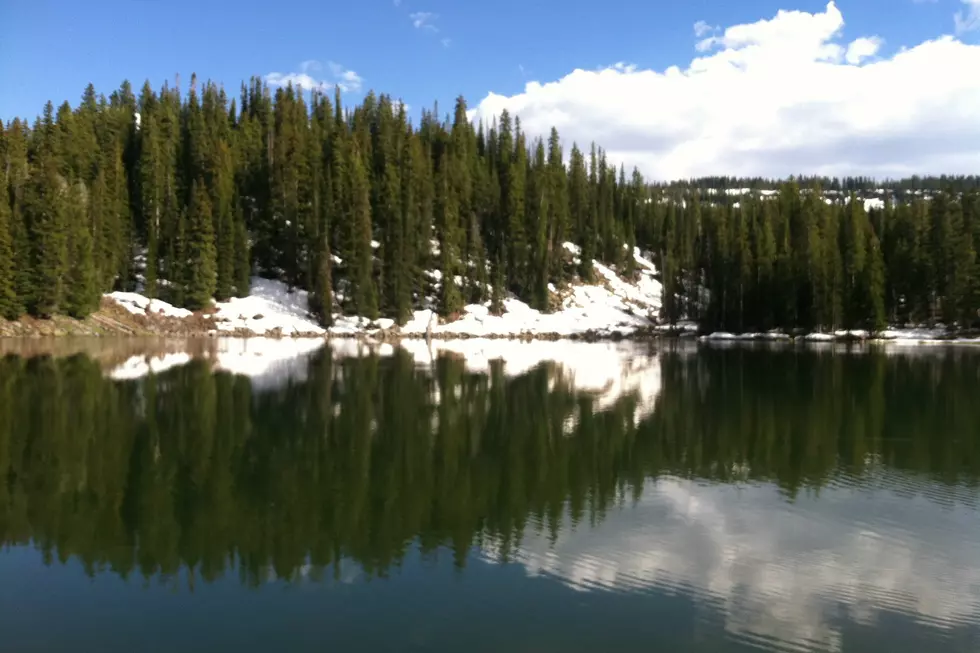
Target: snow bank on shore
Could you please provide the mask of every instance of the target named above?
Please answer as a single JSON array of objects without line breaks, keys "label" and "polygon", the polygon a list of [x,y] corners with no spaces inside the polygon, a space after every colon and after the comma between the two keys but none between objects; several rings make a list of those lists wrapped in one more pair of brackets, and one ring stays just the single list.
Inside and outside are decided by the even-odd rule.
[{"label": "snow bank on shore", "polygon": [[166,317],[183,318],[190,317],[193,313],[186,309],[175,307],[168,303],[157,299],[150,299],[143,295],[133,292],[121,292],[117,291],[106,295],[132,314],[139,315],[149,313],[161,315]]},{"label": "snow bank on shore", "polygon": [[[797,338],[808,343],[860,341],[877,344],[898,345],[902,346],[923,345],[980,344],[980,338],[956,337],[941,325],[933,328],[922,327],[900,328],[890,328],[877,333],[872,333],[866,330],[838,330],[831,333],[815,332]],[[698,340],[711,342],[750,341],[792,341],[792,337],[778,330],[758,334],[752,332],[736,334],[725,332],[716,332],[701,336]]]},{"label": "snow bank on shore", "polygon": [[[594,285],[580,284],[573,285],[564,292],[551,288],[560,299],[562,308],[552,313],[544,313],[513,297],[504,300],[504,313],[498,316],[490,314],[490,303],[467,305],[460,319],[440,325],[437,314],[430,310],[416,311],[411,320],[399,329],[401,334],[419,336],[429,333],[442,337],[474,337],[569,336],[590,333],[601,335],[630,335],[641,329],[648,329],[655,326],[661,303],[662,287],[655,277],[656,270],[653,264],[642,256],[637,247],[633,253],[637,271],[636,281],[632,282],[623,279],[612,269],[596,261],[593,262],[598,283]],[[573,244],[565,243],[566,249],[574,253],[579,251]]]},{"label": "snow bank on shore", "polygon": [[[310,336],[327,333],[308,313],[308,292],[297,289],[290,292],[285,283],[253,276],[249,297],[233,298],[225,302],[214,302],[214,313],[205,313],[201,316],[214,321],[213,333],[230,333],[247,331],[257,335]],[[150,314],[182,319],[191,317],[193,313],[187,309],[179,308],[159,299],[150,299],[138,293],[128,292],[114,292],[106,295],[131,313],[137,315]]]},{"label": "snow bank on shore", "polygon": [[[504,299],[504,314],[497,316],[490,314],[489,303],[466,306],[461,317],[453,322],[439,324],[438,316],[431,310],[420,310],[397,332],[409,336],[423,336],[428,333],[442,337],[477,337],[566,336],[589,333],[600,335],[630,335],[641,329],[654,327],[660,309],[662,289],[653,264],[636,248],[633,253],[636,269],[635,281],[625,281],[611,268],[595,261],[596,285],[576,284],[562,290],[551,287],[551,292],[560,302],[560,308],[552,313],[542,313],[513,296]],[[369,320],[363,317],[335,315],[333,327],[322,329],[308,311],[308,292],[298,289],[290,291],[284,283],[256,277],[252,281],[250,296],[215,303],[213,313],[205,312],[202,317],[213,320],[212,334],[251,332],[256,335],[317,336],[327,334],[338,336],[368,335],[394,328],[394,322],[389,319]],[[189,318],[192,312],[156,299],[151,300],[137,293],[116,292],[106,295],[134,314],[153,314],[176,318]],[[574,253],[581,250],[567,242],[565,248]]]},{"label": "snow bank on shore", "polygon": [[322,335],[326,331],[310,316],[308,308],[308,291],[296,289],[290,293],[285,283],[256,277],[251,280],[251,288],[249,296],[216,303],[217,311],[215,315],[217,331],[233,332],[244,329],[257,334],[267,334],[278,331],[286,336],[297,335]]}]

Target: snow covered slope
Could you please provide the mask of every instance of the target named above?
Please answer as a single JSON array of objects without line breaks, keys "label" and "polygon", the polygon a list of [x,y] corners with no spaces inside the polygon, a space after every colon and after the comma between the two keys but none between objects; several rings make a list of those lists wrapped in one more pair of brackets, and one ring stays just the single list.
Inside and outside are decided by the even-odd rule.
[{"label": "snow covered slope", "polygon": [[[207,311],[197,317],[213,321],[213,328],[203,328],[211,334],[306,336],[354,336],[375,334],[381,331],[392,331],[404,336],[421,337],[429,333],[438,337],[521,337],[544,336],[560,337],[591,333],[597,335],[629,335],[654,326],[661,302],[661,284],[655,277],[655,266],[636,249],[633,254],[637,269],[635,281],[624,280],[612,269],[594,260],[597,284],[589,285],[576,283],[565,289],[550,288],[562,308],[552,313],[541,313],[514,296],[504,299],[504,313],[498,316],[490,315],[489,304],[466,306],[460,319],[443,324],[432,310],[417,310],[408,323],[397,329],[391,319],[369,320],[363,317],[334,315],[334,324],[328,331],[320,327],[308,311],[308,292],[297,289],[290,292],[284,283],[256,277],[252,279],[250,296],[215,303],[214,312]],[[116,292],[106,295],[135,315],[148,314],[181,319],[192,317],[192,313],[157,299],[151,300],[137,293]],[[582,254],[577,246],[565,242],[565,248],[576,257]]]},{"label": "snow covered slope", "polygon": [[280,329],[283,335],[318,335],[326,332],[308,313],[308,291],[297,289],[290,293],[284,283],[255,277],[251,282],[251,290],[249,296],[244,298],[233,298],[226,302],[217,303],[216,326],[218,331],[234,331],[244,329],[257,334],[266,334]]},{"label": "snow covered slope", "polygon": [[[243,298],[233,298],[226,302],[214,302],[214,313],[205,313],[200,317],[214,321],[211,333],[247,333],[252,335],[321,336],[327,332],[308,314],[308,292],[297,289],[290,293],[285,283],[256,277],[252,277],[250,296]],[[190,318],[194,313],[158,299],[151,300],[140,294],[129,292],[114,292],[106,295],[134,315],[148,314],[181,319]]]},{"label": "snow covered slope", "polygon": [[[598,335],[630,335],[638,330],[654,327],[660,309],[662,288],[654,276],[656,272],[654,265],[642,256],[638,248],[633,253],[637,269],[637,280],[633,282],[624,280],[613,270],[597,261],[593,262],[598,281],[596,285],[574,284],[562,294],[552,286],[550,290],[561,298],[561,309],[551,313],[541,313],[515,297],[504,299],[504,314],[497,316],[490,314],[489,303],[466,305],[461,319],[441,325],[432,310],[416,311],[412,319],[399,330],[402,335],[419,336],[428,333],[440,337],[481,337],[568,336],[590,333]],[[565,243],[565,248],[577,257],[582,251],[572,243]]]}]

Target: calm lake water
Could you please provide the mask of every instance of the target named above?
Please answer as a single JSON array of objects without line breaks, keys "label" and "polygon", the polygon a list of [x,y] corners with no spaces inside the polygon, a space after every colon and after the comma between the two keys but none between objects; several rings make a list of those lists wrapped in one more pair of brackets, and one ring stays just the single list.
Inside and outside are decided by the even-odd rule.
[{"label": "calm lake water", "polygon": [[65,347],[55,356],[6,355],[0,358],[0,639],[1,651],[391,651],[542,652],[687,651],[980,651],[980,351],[953,348],[849,351],[839,348],[672,347],[543,343],[466,343],[369,350],[347,343],[289,353],[289,344],[204,344],[186,353],[177,345],[157,345],[151,353]]}]

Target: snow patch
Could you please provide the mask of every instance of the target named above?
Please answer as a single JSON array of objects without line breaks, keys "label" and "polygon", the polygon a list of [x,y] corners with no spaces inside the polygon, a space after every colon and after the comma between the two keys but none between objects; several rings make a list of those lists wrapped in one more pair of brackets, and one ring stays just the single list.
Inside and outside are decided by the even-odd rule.
[{"label": "snow patch", "polygon": [[300,335],[323,334],[327,332],[310,316],[308,308],[308,291],[295,289],[290,293],[285,283],[256,277],[252,277],[250,296],[242,298],[233,298],[226,302],[216,303],[216,327],[219,331],[230,332],[246,329],[258,335],[264,335],[277,330],[283,335]]},{"label": "snow patch", "polygon": [[[654,326],[661,306],[662,285],[655,277],[656,269],[653,263],[644,257],[638,248],[634,248],[633,257],[637,265],[637,281],[625,281],[612,269],[597,261],[592,261],[600,285],[573,285],[561,299],[561,308],[553,313],[542,313],[515,297],[509,297],[503,301],[504,313],[498,316],[490,314],[490,302],[465,306],[461,318],[441,325],[432,310],[415,311],[412,317],[399,331],[405,335],[437,335],[443,337],[516,337],[538,335],[572,336],[590,332],[607,335],[628,335]],[[576,244],[565,242],[562,247],[574,255],[582,251]],[[441,278],[437,269],[427,273],[436,280]],[[351,329],[364,328],[358,322]]]},{"label": "snow patch", "polygon": [[185,318],[191,316],[192,312],[186,309],[176,307],[159,299],[150,299],[143,295],[132,292],[121,292],[117,291],[105,295],[134,315],[143,315],[148,313],[178,318]]}]

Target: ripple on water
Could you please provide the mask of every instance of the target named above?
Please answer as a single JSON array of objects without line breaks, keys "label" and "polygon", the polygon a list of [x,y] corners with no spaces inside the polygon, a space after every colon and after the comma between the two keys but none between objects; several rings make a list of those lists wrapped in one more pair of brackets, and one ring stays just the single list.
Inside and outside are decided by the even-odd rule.
[{"label": "ripple on water", "polygon": [[873,475],[842,474],[816,494],[788,503],[772,485],[705,484],[668,476],[653,481],[637,503],[610,511],[602,522],[592,527],[560,531],[553,543],[538,536],[526,537],[513,557],[532,574],[553,578],[578,591],[683,596],[712,622],[721,622],[732,641],[770,651],[841,651],[846,627],[878,627],[885,615],[896,616],[934,632],[933,640],[959,630],[980,628],[980,522],[964,488],[944,486],[921,476],[877,468]]}]

